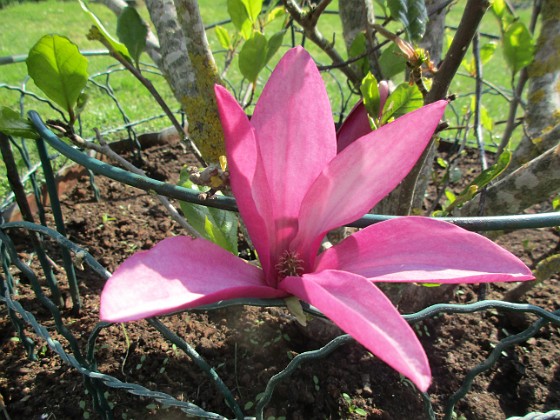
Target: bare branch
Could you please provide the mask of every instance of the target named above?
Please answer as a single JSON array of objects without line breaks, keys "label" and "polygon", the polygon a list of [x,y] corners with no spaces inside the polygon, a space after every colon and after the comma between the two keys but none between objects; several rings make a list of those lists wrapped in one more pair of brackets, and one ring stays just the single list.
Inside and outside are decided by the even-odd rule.
[{"label": "bare branch", "polygon": [[[316,27],[316,24],[318,17],[326,5],[321,9],[317,8],[305,13],[294,0],[283,0],[283,2],[287,11],[290,15],[303,29],[306,36],[323,50],[331,59],[335,65],[341,64],[345,61],[337,51],[332,43],[326,40]],[[341,70],[353,85],[358,85],[361,81],[360,77],[356,74],[352,68],[348,66],[342,66]],[[319,14],[315,14],[318,9]]]}]

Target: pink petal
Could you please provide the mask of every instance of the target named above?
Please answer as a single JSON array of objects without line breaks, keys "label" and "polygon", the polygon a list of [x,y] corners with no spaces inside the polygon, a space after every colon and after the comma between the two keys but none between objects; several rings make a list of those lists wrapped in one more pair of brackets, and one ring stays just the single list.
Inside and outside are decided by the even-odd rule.
[{"label": "pink petal", "polygon": [[353,142],[333,159],[311,187],[302,204],[300,215],[300,229],[293,247],[299,251],[305,261],[312,261],[317,250],[322,236],[328,231],[357,219],[366,213],[385,196],[397,186],[414,165],[428,143],[442,116],[446,106],[447,101],[438,101],[405,115],[390,123]]},{"label": "pink petal", "polygon": [[254,130],[245,113],[231,94],[223,86],[215,85],[215,92],[221,121],[224,133],[231,187],[237,202],[241,216],[245,223],[253,244],[257,250],[263,269],[267,273],[271,267],[270,258],[270,244],[273,240],[274,236],[272,223],[268,223],[272,218],[272,211],[270,205],[270,187],[263,170]]},{"label": "pink petal", "polygon": [[327,270],[319,273],[306,274],[301,277],[287,277],[280,283],[280,287],[311,304],[320,310],[343,330],[349,334],[375,355],[416,384],[418,388],[424,392],[428,389],[431,378],[430,369],[426,355],[414,332],[385,295],[372,283],[360,276],[342,271]]},{"label": "pink petal", "polygon": [[203,239],[192,239],[188,237],[171,237],[162,241],[149,251],[135,253],[123,263],[108,280],[101,294],[100,317],[102,321],[117,322],[130,321],[168,313],[228,299],[247,297],[274,298],[285,296],[285,292],[265,286],[262,270],[245,262],[214,244]]},{"label": "pink petal", "polygon": [[483,236],[465,230],[449,223],[423,217],[404,217],[375,224],[352,235],[339,244],[320,254],[315,271],[329,269],[346,270],[374,281],[385,282],[473,283],[501,281],[515,281],[530,280],[534,278],[530,270],[520,259]]},{"label": "pink petal", "polygon": [[287,248],[288,241],[294,236],[297,228],[297,219],[302,200],[309,187],[326,165],[336,154],[336,134],[330,104],[322,78],[312,59],[304,49],[298,47],[288,51],[280,61],[266,85],[257,103],[251,121],[255,129],[264,167],[272,192],[267,199],[273,203],[277,250],[273,254],[281,252]]},{"label": "pink petal", "polygon": [[360,100],[354,107],[342,124],[337,133],[337,139],[338,153],[339,153],[355,140],[367,134],[371,133],[372,130],[369,122],[368,115],[362,100]]}]

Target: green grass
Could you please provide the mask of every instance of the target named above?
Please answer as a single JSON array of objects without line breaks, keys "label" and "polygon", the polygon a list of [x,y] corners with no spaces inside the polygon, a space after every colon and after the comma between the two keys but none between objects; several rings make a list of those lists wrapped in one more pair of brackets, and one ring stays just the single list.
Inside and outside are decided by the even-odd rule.
[{"label": "green grass", "polygon": [[[91,24],[76,1],[46,0],[38,3],[13,4],[0,11],[0,56],[24,54],[45,34],[55,33],[66,36],[79,46],[81,50],[101,50],[101,44],[87,40],[86,34]],[[134,78],[125,72],[119,72],[111,75],[109,82],[130,120],[136,121],[162,113],[157,104]],[[123,118],[110,98],[95,86],[88,86],[90,100],[83,117],[85,138],[92,136],[94,127],[103,131],[123,125]],[[507,92],[511,92],[510,75],[499,48],[494,57],[484,68],[484,78]],[[349,95],[344,76],[339,70],[323,74],[335,114],[341,107],[341,100]],[[319,29],[327,39],[334,41],[337,49],[345,55],[342,33],[338,15],[328,14],[322,17],[319,23]],[[205,25],[228,19],[227,0],[200,0],[200,6]],[[463,115],[474,91],[474,79],[458,74],[450,90],[460,95],[454,106]],[[19,87],[25,80],[26,72],[25,63],[20,63],[1,66],[0,83]],[[482,102],[496,122],[507,118],[508,103],[501,96],[486,94]],[[93,3],[89,6],[110,32],[115,33],[116,19],[112,12],[102,5]],[[102,73],[116,61],[106,56],[89,57],[89,74]],[[162,77],[149,76],[174,110],[178,105]],[[20,94],[0,88],[0,104],[18,109]],[[25,102],[26,109],[35,109],[45,118],[57,117],[48,106],[27,98]],[[489,12],[482,22],[482,32],[499,35],[498,24]],[[305,45],[319,64],[330,64],[330,59],[317,47],[308,40]],[[226,76],[237,90],[241,85],[241,78],[235,60]],[[165,118],[142,125],[139,132],[153,131],[169,125]],[[449,14],[448,25],[458,24],[463,10],[459,1]],[[282,54],[277,54],[259,79],[257,92],[262,88],[271,70]],[[499,139],[504,125],[495,125],[494,133],[486,133],[486,141]],[[213,30],[208,30],[208,38],[214,52],[221,49]],[[275,21],[267,31],[267,37],[279,29],[280,21]],[[520,19],[529,22],[530,9],[521,9]],[[0,182],[0,198],[6,194],[7,186],[3,178]],[[215,54],[218,67],[223,67],[224,54]],[[26,89],[41,94],[31,81],[27,81]],[[126,135],[122,133],[109,135],[109,141]],[[139,12],[148,20],[148,13],[142,5]],[[291,41],[291,35],[287,33],[284,40],[287,48]],[[408,78],[403,75],[394,82],[404,81]],[[233,32],[233,24],[226,24],[226,28]],[[151,62],[145,53],[141,60]],[[517,130],[515,141],[519,139],[521,130]],[[336,11],[337,5],[333,4],[328,9]],[[454,125],[453,114],[449,113],[448,117]],[[105,77],[97,77],[98,82],[104,82]],[[295,42],[300,42],[302,36],[298,34]],[[351,99],[351,106],[356,99]]]}]

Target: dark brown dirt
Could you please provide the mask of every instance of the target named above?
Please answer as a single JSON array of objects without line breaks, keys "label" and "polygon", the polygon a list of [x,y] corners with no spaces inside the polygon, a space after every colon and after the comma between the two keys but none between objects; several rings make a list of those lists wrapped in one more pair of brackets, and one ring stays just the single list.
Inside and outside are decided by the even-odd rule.
[{"label": "dark brown dirt", "polygon": [[[299,327],[282,308],[235,307],[211,312],[187,312],[162,318],[163,323],[189,343],[214,367],[249,415],[255,413],[251,407],[271,376],[283,369],[296,354],[318,348],[327,342]],[[308,419],[313,418],[360,418],[360,408],[372,419],[427,419],[421,397],[411,384],[356,344],[346,344],[324,359],[303,364],[288,381],[278,385],[264,418]],[[150,194],[98,176],[96,182],[101,191],[103,201],[95,202],[86,177],[62,199],[69,239],[86,249],[110,271],[134,251],[151,248],[159,240],[181,232]],[[499,419],[534,411],[548,411],[560,407],[560,328],[549,324],[521,345],[506,349],[492,369],[476,377],[472,389],[455,407],[456,416],[470,419]],[[145,321],[113,326],[103,329],[97,341],[98,370],[128,382],[138,383],[229,417],[233,415],[209,379],[201,373],[189,357],[166,340]],[[23,346],[18,342],[5,308],[0,308],[0,391],[6,411],[12,419],[57,419],[94,418],[90,396],[86,394],[81,375],[67,365],[38,338],[38,361],[28,361]],[[437,417],[441,418],[447,400],[461,385],[467,373],[486,358],[499,340],[522,331],[537,318],[530,315],[512,315],[495,309],[471,314],[444,314],[417,324],[416,328],[426,349],[434,375],[433,383],[429,391]],[[83,308],[77,317],[63,309],[65,323],[83,346],[98,320],[98,297],[104,281],[87,268],[78,272]],[[532,266],[559,250],[559,232],[553,229],[539,229],[503,235],[497,241]],[[115,418],[185,418],[180,412],[118,390],[108,389],[108,398],[114,409]],[[175,183],[181,166],[189,160],[179,147],[156,146],[147,151],[145,169],[153,177]],[[55,332],[49,312],[38,304],[28,282],[17,269],[12,268],[14,276],[19,280],[17,300],[37,317],[64,346],[68,343]],[[560,285],[556,276],[535,287],[521,300],[549,310],[558,310]],[[20,257],[35,269],[38,265],[22,232],[14,235]],[[478,286],[460,286],[454,293],[453,302],[465,303],[477,301]],[[65,295],[67,286],[57,246],[48,241],[49,253],[56,264],[55,272]],[[487,298],[500,299],[517,284],[496,284],[489,287]],[[37,339],[30,329],[28,335]]]}]

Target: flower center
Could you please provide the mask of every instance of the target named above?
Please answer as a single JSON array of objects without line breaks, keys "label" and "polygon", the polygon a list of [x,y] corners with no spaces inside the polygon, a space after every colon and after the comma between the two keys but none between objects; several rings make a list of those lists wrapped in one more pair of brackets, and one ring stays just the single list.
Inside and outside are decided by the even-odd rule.
[{"label": "flower center", "polygon": [[285,250],[280,257],[278,262],[276,265],[280,279],[291,276],[301,276],[304,270],[303,265],[303,260],[299,258],[299,254],[297,252],[289,250]]}]

